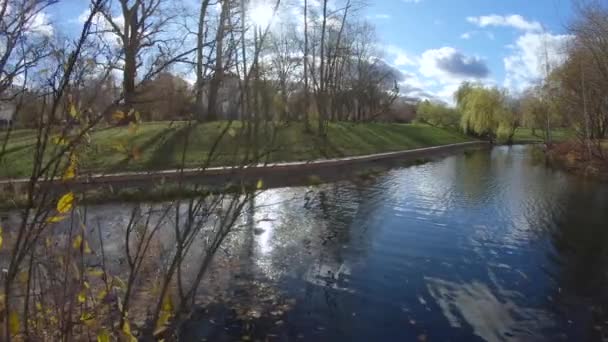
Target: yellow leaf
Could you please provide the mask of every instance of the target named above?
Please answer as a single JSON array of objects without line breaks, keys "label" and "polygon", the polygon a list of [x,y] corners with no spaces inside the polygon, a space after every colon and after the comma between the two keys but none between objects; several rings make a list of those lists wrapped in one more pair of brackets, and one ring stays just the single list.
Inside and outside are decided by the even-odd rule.
[{"label": "yellow leaf", "polygon": [[172,315],[171,313],[165,311],[161,311],[159,315],[158,321],[156,327],[158,329],[165,326],[169,321]]},{"label": "yellow leaf", "polygon": [[56,136],[51,139],[52,143],[57,145],[64,146],[68,144],[67,140],[64,137]]},{"label": "yellow leaf", "polygon": [[167,311],[173,311],[174,309],[173,303],[170,295],[166,294],[163,300],[162,306],[162,310]]},{"label": "yellow leaf", "polygon": [[73,242],[73,248],[78,250],[80,249],[82,245],[83,239],[81,235],[77,235]]},{"label": "yellow leaf", "polygon": [[74,179],[76,176],[76,167],[78,160],[78,159],[74,153],[73,153],[71,154],[70,155],[70,162],[64,173],[62,178],[63,180],[67,180]]},{"label": "yellow leaf", "polygon": [[66,170],[64,174],[62,179],[65,180],[70,180],[75,178],[75,169],[71,166],[69,166]]},{"label": "yellow leaf", "polygon": [[20,332],[20,328],[21,324],[19,316],[16,312],[12,311],[9,316],[9,330],[11,335],[16,335]]},{"label": "yellow leaf", "polygon": [[92,313],[88,312],[83,312],[80,318],[80,321],[84,323],[85,325],[90,326],[94,321],[94,316]]},{"label": "yellow leaf", "polygon": [[261,179],[259,180],[258,181],[256,187],[258,190],[263,188],[263,180]]},{"label": "yellow leaf", "polygon": [[40,302],[36,302],[35,307],[36,305],[36,309],[39,311],[42,311],[43,310],[42,306]]},{"label": "yellow leaf", "polygon": [[71,104],[69,109],[69,113],[71,117],[76,118],[78,117],[78,111],[75,105],[73,104]]},{"label": "yellow leaf", "polygon": [[124,325],[122,330],[124,334],[128,337],[129,342],[137,342],[137,339],[132,335],[130,325],[128,321],[125,321]]},{"label": "yellow leaf", "polygon": [[67,217],[63,216],[52,216],[46,220],[48,224],[49,223],[57,223],[62,221]]},{"label": "yellow leaf", "polygon": [[104,275],[104,274],[103,270],[99,269],[91,269],[88,271],[89,275],[94,276],[100,277]]},{"label": "yellow leaf", "polygon": [[139,112],[137,111],[134,112],[135,122],[139,123],[141,119],[141,116]]},{"label": "yellow leaf", "polygon": [[86,301],[86,295],[84,290],[83,289],[80,293],[79,291],[78,298],[78,302],[81,303],[85,303]]},{"label": "yellow leaf", "polygon": [[62,179],[65,180],[67,180],[74,179],[76,174],[76,162],[75,157],[70,157],[70,162],[68,166],[65,171]]},{"label": "yellow leaf", "polygon": [[114,277],[113,280],[115,280],[116,284],[116,286],[124,289],[126,288],[126,284],[118,277]]},{"label": "yellow leaf", "polygon": [[0,248],[2,247],[3,239],[3,230],[1,226],[0,227]]},{"label": "yellow leaf", "polygon": [[84,244],[84,253],[87,254],[91,254],[92,252],[92,251],[89,246],[88,242],[85,239]]},{"label": "yellow leaf", "polygon": [[117,121],[120,121],[124,119],[125,117],[125,113],[121,111],[117,111],[113,113],[112,118]]},{"label": "yellow leaf", "polygon": [[125,146],[125,144],[119,142],[112,145],[112,148],[118,152],[123,152],[123,153],[128,149]]},{"label": "yellow leaf", "polygon": [[158,319],[156,327],[157,329],[162,327],[166,325],[169,321],[173,315],[174,306],[173,305],[171,297],[168,293],[167,293],[163,299],[161,310],[162,309]]},{"label": "yellow leaf", "polygon": [[64,214],[68,212],[72,209],[73,206],[74,196],[73,192],[69,192],[61,197],[57,205],[57,211],[62,214]]},{"label": "yellow leaf", "polygon": [[102,329],[98,334],[97,338],[97,342],[110,342],[110,336],[107,330],[106,329]]},{"label": "yellow leaf", "polygon": [[105,299],[107,295],[107,291],[104,289],[100,291],[97,295],[97,300],[101,301]]}]

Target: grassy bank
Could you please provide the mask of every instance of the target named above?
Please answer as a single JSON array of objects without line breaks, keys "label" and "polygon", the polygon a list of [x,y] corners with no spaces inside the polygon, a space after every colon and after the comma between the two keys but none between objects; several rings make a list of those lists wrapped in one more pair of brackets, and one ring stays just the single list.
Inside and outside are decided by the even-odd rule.
[{"label": "grassy bank", "polygon": [[[198,167],[207,159],[210,150],[227,123],[212,123],[200,124],[190,127],[183,123],[154,122],[142,124],[135,133],[124,127],[109,128],[97,131],[91,135],[91,141],[79,160],[81,173],[157,170],[179,168],[184,157],[185,167]],[[443,145],[473,140],[459,133],[419,124],[394,124],[372,123],[359,124],[345,123],[330,123],[327,132],[327,138],[323,140],[313,134],[305,133],[302,124],[292,124],[260,131],[259,145],[261,149],[268,152],[264,158],[270,162],[287,161],[299,161],[361,155]],[[0,170],[0,178],[11,178],[28,176],[31,170],[36,139],[34,131],[13,131]],[[235,156],[241,156],[247,144],[241,134],[241,124],[233,123],[230,129],[218,143],[211,166],[231,165],[235,162]],[[183,157],[184,147],[187,143],[188,149]],[[269,139],[272,134],[275,138]]]},{"label": "grassy bank", "polygon": [[[533,135],[532,129],[524,128],[520,128],[516,130],[514,137],[514,143],[533,142],[543,142],[544,140],[543,136],[544,132],[541,130],[536,130]],[[565,129],[555,129],[551,131],[552,139],[556,142],[562,142],[574,138],[574,134],[571,130]]]}]

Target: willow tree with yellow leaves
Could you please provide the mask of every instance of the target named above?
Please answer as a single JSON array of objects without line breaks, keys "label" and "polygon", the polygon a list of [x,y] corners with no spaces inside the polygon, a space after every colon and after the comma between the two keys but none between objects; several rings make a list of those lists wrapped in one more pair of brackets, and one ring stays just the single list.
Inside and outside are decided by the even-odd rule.
[{"label": "willow tree with yellow leaves", "polygon": [[463,83],[454,95],[458,109],[462,115],[460,124],[462,129],[467,133],[476,135],[487,138],[491,141],[495,141],[498,138],[508,140],[512,140],[515,130],[518,126],[518,121],[513,111],[509,107],[505,93],[497,88],[486,88],[480,85],[476,85],[468,83]]}]

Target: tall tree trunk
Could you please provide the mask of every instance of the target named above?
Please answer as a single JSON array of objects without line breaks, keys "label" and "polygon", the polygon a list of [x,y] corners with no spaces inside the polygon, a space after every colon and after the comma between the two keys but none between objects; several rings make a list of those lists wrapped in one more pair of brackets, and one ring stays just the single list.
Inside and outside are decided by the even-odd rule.
[{"label": "tall tree trunk", "polygon": [[129,46],[125,51],[125,63],[123,73],[123,85],[125,105],[127,111],[130,111],[134,107],[136,100],[135,88],[136,68],[136,55],[137,53],[133,47]]},{"label": "tall tree trunk", "polygon": [[136,3],[132,8],[124,10],[125,24],[124,30],[125,62],[123,73],[123,87],[126,111],[129,111],[133,109],[136,101],[136,96],[135,89],[137,69],[137,56],[139,51],[138,32],[138,5]]},{"label": "tall tree trunk", "polygon": [[328,0],[323,0],[323,16],[321,32],[320,51],[319,83],[319,87],[317,103],[318,109],[318,132],[319,136],[325,136],[324,122],[326,118],[326,107],[325,98],[326,96],[325,91],[326,91],[325,86],[325,42],[327,19],[327,6]]},{"label": "tall tree trunk", "polygon": [[310,131],[309,116],[309,89],[308,66],[308,24],[307,20],[308,16],[308,0],[304,0],[304,114],[303,119],[306,132]]},{"label": "tall tree trunk", "polygon": [[240,4],[241,10],[241,49],[243,69],[243,78],[244,78],[242,90],[240,95],[241,107],[241,120],[247,120],[247,126],[248,134],[250,134],[250,124],[251,118],[249,114],[249,80],[247,66],[247,56],[245,35],[246,31],[246,13],[245,0],[241,0]]},{"label": "tall tree trunk", "polygon": [[208,121],[212,121],[218,118],[217,112],[218,108],[217,103],[219,89],[221,85],[224,72],[223,67],[223,45],[226,19],[229,11],[229,0],[224,0],[222,3],[222,7],[217,31],[215,47],[216,51],[214,75],[210,82],[208,103],[207,118]]},{"label": "tall tree trunk", "polygon": [[335,103],[338,91],[338,81],[341,75],[338,72],[339,57],[339,53],[341,46],[341,41],[351,3],[351,0],[348,0],[345,7],[341,22],[340,30],[339,30],[334,48],[329,50],[327,53],[327,66],[326,79],[324,83],[328,94],[331,90],[331,96],[326,100],[332,102],[327,106],[332,109],[330,115],[331,117],[331,121],[336,121],[337,116]]},{"label": "tall tree trunk", "polygon": [[202,0],[199,18],[197,36],[197,43],[196,54],[197,58],[196,63],[196,93],[195,106],[197,118],[201,120],[204,114],[204,79],[205,75],[204,58],[205,28],[205,19],[209,2],[209,0]]}]

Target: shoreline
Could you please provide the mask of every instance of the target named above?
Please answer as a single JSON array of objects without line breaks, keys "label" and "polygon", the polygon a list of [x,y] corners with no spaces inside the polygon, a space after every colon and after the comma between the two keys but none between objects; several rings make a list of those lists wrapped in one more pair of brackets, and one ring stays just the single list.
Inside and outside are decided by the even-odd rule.
[{"label": "shoreline", "polygon": [[603,183],[608,182],[608,165],[600,160],[596,159],[589,160],[581,157],[584,152],[577,151],[572,149],[562,149],[560,145],[557,145],[545,152],[547,159],[551,166],[564,171],[575,176]]},{"label": "shoreline", "polygon": [[[83,202],[94,204],[100,204],[113,201],[124,202],[150,201],[155,202],[200,195],[214,190],[229,191],[238,182],[255,186],[261,179],[264,189],[292,186],[307,186],[355,178],[363,180],[387,169],[395,167],[404,167],[418,165],[461,152],[486,148],[495,146],[485,140],[390,152],[341,158],[315,160],[304,162],[292,162],[261,164],[245,167],[215,167],[204,169],[193,169],[138,172],[127,172],[108,174],[98,174],[67,181],[42,181],[37,184],[40,188],[49,187],[51,192],[75,191],[84,193]],[[0,180],[0,209],[15,209],[24,206],[24,190],[29,186],[29,179],[16,179]]]},{"label": "shoreline", "polygon": [[[405,161],[414,159],[435,157],[440,154],[471,148],[477,148],[491,146],[490,142],[482,141],[467,142],[415,149],[339,158],[321,159],[299,162],[283,162],[253,165],[244,167],[224,166],[220,167],[176,169],[164,170],[121,172],[109,174],[102,173],[84,176],[68,181],[55,180],[51,181],[40,181],[39,184],[89,186],[103,184],[115,184],[145,181],[182,180],[201,178],[232,177],[232,176],[249,178],[253,176],[267,176],[287,172],[313,171],[331,167],[337,167],[397,159]],[[11,186],[21,186],[29,183],[30,178],[19,178],[17,179],[0,179],[0,187]]]}]

